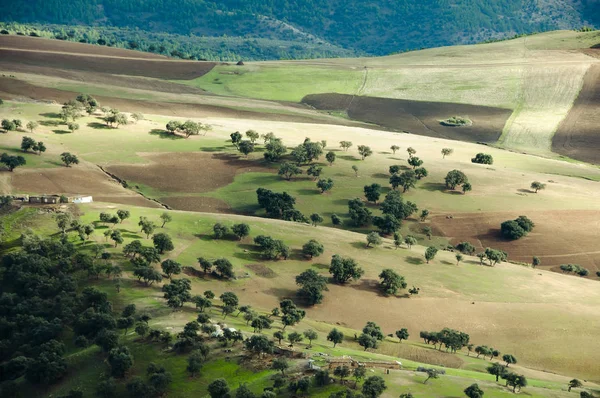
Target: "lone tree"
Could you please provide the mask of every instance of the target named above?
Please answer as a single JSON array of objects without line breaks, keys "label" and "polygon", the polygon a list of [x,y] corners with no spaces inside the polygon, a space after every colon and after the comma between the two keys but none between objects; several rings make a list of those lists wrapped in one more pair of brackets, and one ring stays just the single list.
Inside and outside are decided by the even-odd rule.
[{"label": "lone tree", "polygon": [[307,243],[303,245],[302,250],[303,255],[304,255],[310,259],[320,256],[324,251],[324,246],[320,243],[314,239],[310,239]]},{"label": "lone tree", "polygon": [[379,376],[371,376],[366,379],[363,385],[362,390],[363,395],[368,398],[377,398],[382,395],[387,388],[384,380]]},{"label": "lone tree", "polygon": [[290,346],[293,347],[294,344],[302,341],[303,340],[303,336],[299,333],[297,332],[293,332],[288,335],[288,341],[290,342]]},{"label": "lone tree", "polygon": [[583,386],[583,384],[577,379],[573,379],[569,381],[568,386],[568,391],[570,392],[572,388],[579,388]]},{"label": "lone tree", "polygon": [[408,330],[406,328],[402,328],[402,329],[396,331],[395,334],[399,340],[401,344],[402,340],[407,340],[409,336]]},{"label": "lone tree", "polygon": [[302,169],[301,169],[297,166],[294,164],[285,162],[281,164],[279,169],[278,174],[284,178],[288,181],[290,181],[291,180],[293,176],[302,174]]},{"label": "lone tree", "polygon": [[417,151],[413,148],[412,147],[408,147],[407,150],[407,152],[409,156],[409,158],[412,158],[414,154],[416,154]]},{"label": "lone tree", "polygon": [[79,130],[80,127],[79,124],[78,124],[74,122],[71,122],[67,124],[68,129],[73,133],[74,131]]},{"label": "lone tree", "polygon": [[215,380],[208,385],[207,390],[211,398],[230,398],[230,389],[226,380],[221,378]]},{"label": "lone tree", "polygon": [[340,141],[340,147],[345,151],[347,151],[351,146],[352,148],[353,143],[349,141]]},{"label": "lone tree", "polygon": [[154,247],[158,250],[160,254],[162,254],[166,251],[172,251],[174,248],[174,246],[170,236],[164,233],[159,233],[154,235],[153,236],[153,243]]},{"label": "lone tree", "polygon": [[318,336],[317,332],[312,329],[309,329],[305,331],[304,330],[303,334],[305,338],[309,340],[309,347],[312,347],[312,342],[313,340],[317,340]]},{"label": "lone tree", "polygon": [[244,223],[240,223],[238,224],[234,224],[232,227],[232,231],[235,236],[240,240],[249,235],[250,231],[250,227],[248,224]]},{"label": "lone tree", "polygon": [[461,171],[457,170],[453,170],[449,172],[448,172],[445,178],[445,183],[447,188],[454,190],[456,187],[465,183],[469,181],[468,180],[467,176]]},{"label": "lone tree", "polygon": [[539,257],[535,256],[533,256],[532,261],[532,267],[535,268],[540,265],[541,265],[541,259]]},{"label": "lone tree", "polygon": [[271,367],[274,370],[281,371],[282,375],[284,375],[286,370],[289,368],[289,364],[286,358],[284,357],[280,357],[273,360]]},{"label": "lone tree", "polygon": [[397,274],[394,270],[390,269],[385,269],[379,274],[380,282],[380,287],[386,295],[395,295],[400,288],[404,289],[407,285],[403,276]]},{"label": "lone tree", "polygon": [[507,372],[506,367],[499,363],[495,362],[494,363],[486,368],[487,372],[495,376],[496,378],[496,382],[498,382],[499,377],[502,377],[507,374]]},{"label": "lone tree", "polygon": [[364,273],[363,269],[359,267],[355,260],[351,258],[345,258],[336,254],[332,256],[331,265],[330,263],[329,271],[332,276],[334,281],[339,284],[345,284],[352,280],[358,280]]},{"label": "lone tree", "polygon": [[25,152],[26,152],[34,147],[36,143],[36,141],[29,137],[25,136],[22,139],[21,145],[21,149]]},{"label": "lone tree", "polygon": [[66,167],[70,167],[72,163],[73,164],[79,164],[79,160],[78,160],[77,156],[74,155],[68,152],[65,152],[60,155],[62,161],[65,165]]},{"label": "lone tree", "polygon": [[333,188],[334,184],[333,180],[330,178],[326,179],[321,179],[317,182],[317,186],[321,191],[321,193],[325,193],[325,192],[330,190]]},{"label": "lone tree", "polygon": [[355,164],[354,166],[353,164],[352,169],[355,173],[356,178],[358,175],[358,170],[359,170],[357,166]]},{"label": "lone tree", "polygon": [[471,183],[467,182],[466,182],[462,184],[462,188],[463,194],[465,194],[473,189]]},{"label": "lone tree", "polygon": [[401,149],[400,148],[400,147],[396,145],[393,145],[389,148],[392,150],[393,154],[395,154],[397,150]]},{"label": "lone tree", "polygon": [[457,261],[457,267],[460,263],[464,258],[464,257],[461,253],[457,253],[455,256],[455,257]]},{"label": "lone tree", "polygon": [[536,193],[540,190],[541,190],[545,189],[546,185],[538,181],[535,181],[531,183],[531,189],[535,190],[535,194]]},{"label": "lone tree", "polygon": [[38,123],[34,121],[31,121],[27,123],[26,128],[32,133],[39,125]]},{"label": "lone tree", "polygon": [[514,220],[510,220],[506,221],[501,224],[501,232],[504,237],[508,239],[515,240],[519,239],[525,236],[532,231],[535,226],[534,222],[525,216],[520,216]]},{"label": "lone tree", "polygon": [[337,328],[335,328],[331,330],[327,336],[327,340],[332,342],[334,345],[334,349],[338,343],[339,344],[343,342],[344,334],[336,329]]},{"label": "lone tree", "polygon": [[311,214],[310,218],[312,225],[316,227],[316,226],[324,221],[324,220],[321,215],[317,214],[319,213],[314,213],[312,214]]},{"label": "lone tree", "polygon": [[446,158],[444,157],[451,155],[453,153],[453,149],[449,148],[443,148],[441,151],[442,154],[444,159]]},{"label": "lone tree", "polygon": [[435,379],[439,378],[439,371],[436,369],[426,369],[427,377],[424,381],[423,383],[426,384],[429,379]]},{"label": "lone tree", "polygon": [[362,160],[363,160],[367,157],[372,155],[373,152],[369,146],[361,145],[358,146],[358,151],[361,156]]},{"label": "lone tree", "polygon": [[326,155],[326,159],[331,167],[333,163],[334,163],[336,159],[336,155],[333,151],[329,151]]},{"label": "lone tree", "polygon": [[508,368],[509,364],[515,364],[517,363],[517,359],[511,354],[504,354],[502,357],[503,361],[506,362],[506,365]]},{"label": "lone tree", "polygon": [[382,244],[382,240],[380,236],[377,232],[370,232],[366,237],[367,242],[367,246],[365,247],[371,247],[371,245],[376,246],[378,246]]},{"label": "lone tree", "polygon": [[474,383],[468,387],[464,390],[465,395],[469,398],[482,398],[484,395],[484,391],[479,388],[478,384]]},{"label": "lone tree", "polygon": [[425,252],[425,258],[427,263],[429,263],[429,261],[434,259],[438,251],[437,247],[431,246],[427,248]]},{"label": "lone tree", "polygon": [[160,216],[161,219],[163,223],[162,222],[161,228],[165,228],[163,227],[168,223],[172,221],[172,217],[169,213],[165,212],[163,212]]},{"label": "lone tree", "polygon": [[423,161],[418,157],[411,157],[410,159],[409,157],[408,164],[410,165],[415,169],[423,164]]},{"label": "lone tree", "polygon": [[491,155],[482,153],[478,153],[475,157],[471,159],[472,164],[473,163],[484,164],[492,165],[493,163],[493,158]]}]

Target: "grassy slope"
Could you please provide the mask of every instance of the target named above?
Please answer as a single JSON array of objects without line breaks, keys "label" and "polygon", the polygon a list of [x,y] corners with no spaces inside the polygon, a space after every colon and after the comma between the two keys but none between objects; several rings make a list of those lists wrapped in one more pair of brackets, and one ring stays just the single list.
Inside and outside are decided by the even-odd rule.
[{"label": "grassy slope", "polygon": [[502,107],[516,110],[504,131],[500,143],[506,147],[550,156],[550,142],[557,126],[567,113],[578,93],[586,70],[595,60],[584,55],[564,50],[589,47],[599,41],[597,32],[583,33],[559,31],[491,44],[439,48],[386,57],[312,61],[256,63],[243,68],[243,72],[233,73],[231,67],[218,66],[207,75],[186,83],[220,94],[254,98],[299,101],[307,94],[332,92],[405,99],[464,103]]},{"label": "grassy slope", "polygon": [[[520,266],[505,264],[492,268],[477,266],[478,261],[470,259],[457,268],[453,253],[440,252],[433,263],[426,265],[422,259],[423,247],[395,251],[385,247],[368,250],[364,248],[364,236],[345,231],[313,227],[271,220],[181,212],[173,212],[174,221],[165,228],[175,239],[176,251],[171,255],[185,265],[194,265],[198,256],[216,258],[224,256],[231,259],[239,276],[249,273],[250,277],[227,283],[195,279],[194,293],[210,289],[219,294],[227,289],[237,292],[242,300],[264,310],[274,307],[282,297],[295,295],[294,276],[310,266],[322,272],[332,254],[341,253],[355,258],[366,271],[365,280],[374,280],[382,268],[391,267],[406,277],[409,284],[421,287],[421,295],[410,300],[380,297],[367,285],[357,289],[331,285],[323,304],[308,310],[308,317],[328,323],[341,322],[351,328],[360,328],[365,321],[363,313],[369,312],[371,319],[381,324],[388,333],[399,327],[409,327],[414,342],[419,330],[434,330],[446,326],[462,329],[470,333],[475,344],[492,344],[503,352],[513,352],[523,364],[541,369],[561,371],[589,377],[597,342],[592,337],[591,330],[597,327],[597,310],[600,298],[594,281],[544,272],[541,278],[537,272]],[[245,220],[251,224],[253,236],[266,234],[282,239],[295,250],[312,237],[320,241],[327,247],[324,256],[309,263],[293,254],[292,259],[284,262],[264,262],[278,275],[272,279],[260,278],[244,265],[263,262],[246,239],[242,244],[230,241],[214,241],[209,236],[212,224],[217,221],[230,224]],[[132,218],[119,227],[127,231],[129,239],[140,238],[134,221],[142,214],[157,219],[160,210],[132,208]],[[95,221],[99,212],[107,208],[103,203],[82,206],[84,222]],[[138,298],[142,303],[149,299],[157,300],[162,294],[154,287]],[[386,353],[397,356],[415,355],[396,345]],[[558,340],[578,338],[578,344],[557,344]],[[533,332],[537,338],[525,344],[518,343]],[[184,323],[171,319],[170,326]],[[396,314],[393,319],[389,319],[390,312]],[[474,308],[471,304],[472,300],[478,303]],[[447,313],[441,318],[439,311]],[[580,350],[574,347],[588,347]]]},{"label": "grassy slope", "polygon": [[[310,351],[305,350],[306,342],[298,344],[298,349],[310,353],[319,352],[334,356],[349,355],[360,360],[401,360],[405,371],[394,371],[388,376],[376,370],[386,381],[388,388],[383,397],[394,397],[404,392],[433,397],[459,396],[465,387],[477,381],[490,397],[507,397],[513,395],[484,371],[489,361],[466,356],[463,352],[456,356],[438,352],[418,341],[416,330],[411,330],[412,338],[399,345],[394,339],[387,338],[376,352],[364,352],[352,339],[354,328],[336,325],[347,336],[345,341],[334,350],[324,337],[331,327],[332,321],[316,321],[310,309],[307,319],[289,330],[302,331],[313,327],[320,335]],[[247,383],[257,394],[272,383],[269,378],[274,372],[238,365],[235,346],[233,354],[225,354],[221,346],[213,341],[210,360],[196,379],[190,379],[185,370],[186,356],[164,352],[162,344],[141,342],[131,330],[124,339],[134,355],[135,365],[129,375],[143,375],[148,364],[152,362],[164,365],[174,375],[169,395],[178,397],[205,396],[208,383],[218,377],[226,377],[232,389],[241,383]],[[140,311],[146,311],[152,315],[151,327],[178,332],[186,322],[195,318],[195,311],[187,306],[181,311],[173,312],[164,305],[159,287],[145,288],[125,274],[121,293],[116,293],[112,281],[102,278],[91,283],[108,294],[117,311],[126,304],[135,303]],[[171,212],[175,219],[164,230],[177,237],[175,257],[187,265],[185,258],[196,256],[195,251],[207,256],[226,255],[235,262],[238,274],[246,271],[235,258],[241,253],[236,242],[215,242],[203,237],[199,240],[193,233],[206,230],[218,218],[212,215],[180,212]],[[71,347],[67,355],[71,371],[65,380],[50,390],[39,391],[24,387],[21,392],[31,395],[65,395],[71,388],[78,388],[90,394],[94,391],[97,381],[106,368],[102,356],[96,347],[79,350]],[[566,386],[568,377],[515,366],[514,371],[526,374],[530,385],[523,391],[531,397],[567,397]],[[253,275],[249,278],[230,283],[192,278],[195,292],[211,289],[218,294],[224,290],[234,290],[242,297],[242,303],[252,303],[257,310],[269,309],[255,302],[255,295],[244,293],[246,286],[255,286],[258,277]],[[490,279],[497,279],[503,268],[513,275],[512,282],[521,279],[534,272],[523,268],[506,265],[494,268],[466,265],[459,268],[452,266],[452,273],[464,277],[469,267]],[[297,232],[297,225],[275,221],[250,219],[254,234],[267,230],[291,243],[291,231]],[[38,232],[48,234],[52,229],[52,219],[47,215],[36,215],[26,210],[13,214],[10,218],[24,220]],[[445,364],[447,375],[423,385],[424,375],[413,371],[424,363]],[[135,218],[142,214],[155,218],[159,213],[144,209],[130,208],[133,217],[117,227],[124,231],[131,231],[127,241],[135,237]],[[328,239],[339,243],[339,236],[354,237],[351,233],[306,227],[320,240],[329,245]],[[360,261],[369,274],[379,260],[348,244],[347,249]],[[304,261],[286,261],[285,264],[265,264],[281,273],[281,266],[287,267],[290,274],[308,266]],[[107,207],[103,204],[80,206],[83,211],[83,221],[93,221],[98,211]],[[225,320],[228,325],[242,330],[247,334],[252,332],[242,319],[232,316]],[[570,283],[562,284],[558,294],[568,294],[569,288],[582,291],[580,279],[573,278]],[[326,397],[341,386],[334,384],[325,389],[311,389],[311,396]],[[448,275],[438,271],[445,266],[436,259],[433,266],[438,269],[430,275],[440,281],[448,279]],[[121,262],[120,249],[107,244],[107,250],[114,251],[113,261]],[[219,318],[219,307],[208,310],[215,320]],[[466,296],[471,295],[469,284],[460,284]],[[224,217],[229,222],[239,221],[239,216]],[[386,259],[391,255],[384,249],[377,249]],[[422,294],[439,294],[434,290],[423,289]],[[93,238],[102,242],[100,225],[99,230]],[[497,298],[505,297],[500,286],[495,286],[499,289]],[[521,294],[535,296],[539,301],[539,295],[530,291]],[[124,392],[124,381],[119,385],[119,394]],[[317,356],[317,364],[325,365],[325,361]],[[585,383],[588,388],[598,388],[595,384]],[[395,268],[405,268],[395,260]],[[520,362],[528,361],[521,353]],[[281,328],[280,322],[276,321],[274,327]],[[301,362],[296,365],[300,371],[303,366]],[[279,285],[279,280],[274,280],[272,285]],[[325,301],[331,300],[331,291]],[[527,300],[523,295],[518,301]],[[294,245],[301,240],[293,239]],[[14,230],[23,230],[21,225]]]}]

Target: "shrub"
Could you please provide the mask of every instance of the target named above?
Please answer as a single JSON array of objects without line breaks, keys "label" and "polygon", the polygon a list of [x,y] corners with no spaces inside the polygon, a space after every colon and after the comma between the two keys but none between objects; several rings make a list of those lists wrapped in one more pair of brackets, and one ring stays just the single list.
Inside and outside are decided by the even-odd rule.
[{"label": "shrub", "polygon": [[471,159],[472,163],[486,164],[491,165],[493,164],[493,158],[491,155],[482,153],[478,153],[475,157]]}]

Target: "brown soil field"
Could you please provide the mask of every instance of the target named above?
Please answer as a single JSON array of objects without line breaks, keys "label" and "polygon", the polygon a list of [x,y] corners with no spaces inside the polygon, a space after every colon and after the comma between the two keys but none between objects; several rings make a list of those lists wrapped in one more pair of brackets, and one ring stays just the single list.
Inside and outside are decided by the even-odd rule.
[{"label": "brown soil field", "polygon": [[582,89],[573,106],[567,116],[559,126],[553,138],[552,145],[552,150],[560,154],[576,159],[596,164],[600,164],[600,65],[592,65],[585,75]]},{"label": "brown soil field", "polygon": [[214,213],[232,213],[231,209],[227,203],[218,199],[209,197],[187,196],[171,196],[167,197],[162,197],[158,199],[160,202],[165,204],[174,209],[188,211]]},{"label": "brown soil field", "polygon": [[108,177],[99,170],[81,165],[73,168],[33,169],[19,169],[11,173],[11,180],[12,192],[36,194],[44,194],[89,195],[93,196],[94,201],[118,203],[147,207],[160,207],[160,205],[126,189]]},{"label": "brown soil field", "polygon": [[[151,162],[143,165],[117,165],[105,167],[109,172],[126,181],[131,185],[137,183],[145,185],[162,192],[174,192],[197,193],[213,191],[220,187],[228,185],[233,181],[236,174],[253,171],[272,172],[271,169],[261,166],[254,161],[249,161],[239,158],[235,155],[202,153],[189,153],[172,153],[150,154],[142,155]],[[193,197],[188,200],[192,201],[206,198]],[[180,201],[184,198],[176,198],[176,201]]]},{"label": "brown soil field", "polygon": [[[364,127],[364,124],[337,118],[333,119],[323,118],[318,115],[313,116],[309,115],[289,114],[270,113],[255,111],[233,109],[224,106],[200,104],[171,102],[147,101],[101,96],[95,96],[103,106],[107,106],[119,109],[126,112],[141,112],[145,114],[158,114],[163,116],[186,117],[221,117],[260,120],[343,125]],[[21,100],[25,98],[41,101],[54,101],[62,104],[80,93],[38,86],[15,78],[0,77],[0,95],[4,99],[14,99]]]},{"label": "brown soil field", "polygon": [[209,72],[216,64],[212,62],[186,61],[181,61],[162,59],[129,58],[98,55],[45,52],[30,50],[0,48],[0,59],[7,59],[14,63],[25,65],[41,66],[53,68],[113,74],[139,76],[167,79],[190,80],[201,76]]},{"label": "brown soil field", "polygon": [[105,55],[103,56],[124,57],[150,59],[168,59],[167,57],[157,54],[111,47],[51,39],[12,35],[0,35],[0,48],[8,48],[43,51],[80,54]]},{"label": "brown soil field", "polygon": [[462,241],[469,241],[479,249],[490,247],[506,251],[509,255],[509,260],[530,263],[534,255],[540,257],[542,264],[541,268],[558,271],[561,264],[570,263],[579,264],[589,269],[591,277],[595,277],[595,272],[600,270],[600,249],[598,245],[598,233],[600,229],[600,211],[570,210],[568,211],[549,211],[527,212],[526,214],[536,225],[533,231],[525,237],[515,241],[504,240],[500,235],[500,225],[503,221],[514,219],[520,215],[514,212],[490,213],[468,213],[454,214],[452,219],[448,219],[444,216],[431,216],[431,224],[436,232],[451,239],[451,244],[456,244]]},{"label": "brown soil field", "polygon": [[59,69],[40,66],[28,65],[23,65],[11,62],[7,59],[0,59],[0,69],[6,71],[31,74],[45,76],[50,76],[68,80],[75,82],[84,82],[88,84],[94,84],[124,88],[128,88],[169,93],[184,94],[209,95],[206,91],[195,87],[162,80],[140,77],[116,75],[70,70]]},{"label": "brown soil field", "polygon": [[[369,123],[373,123],[397,131],[405,131],[413,134],[450,139],[477,142],[495,143],[499,138],[503,128],[512,111],[507,109],[450,103],[414,101],[339,94],[317,94],[304,97],[302,102],[321,110],[346,110],[350,118]],[[473,122],[473,126],[457,127],[442,126],[439,121],[452,116],[462,116],[469,117]]]}]

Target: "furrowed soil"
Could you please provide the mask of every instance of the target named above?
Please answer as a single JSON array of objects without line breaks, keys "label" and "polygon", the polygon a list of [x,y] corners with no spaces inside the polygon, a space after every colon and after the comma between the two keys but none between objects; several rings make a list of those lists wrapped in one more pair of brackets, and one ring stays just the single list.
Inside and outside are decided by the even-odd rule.
[{"label": "furrowed soil", "polygon": [[600,65],[592,65],[585,75],[583,87],[572,108],[566,117],[560,125],[552,140],[552,150],[560,154],[575,159],[597,164],[600,164]]},{"label": "furrowed soil", "polygon": [[12,35],[0,35],[0,48],[8,48],[39,51],[67,53],[82,54],[99,55],[117,57],[123,57],[149,59],[168,59],[168,57],[156,54],[105,46],[87,44],[43,38]]},{"label": "furrowed soil", "polygon": [[[317,94],[304,97],[302,102],[321,110],[337,110],[346,111],[351,119],[375,124],[398,131],[405,131],[413,134],[465,141],[493,143],[499,140],[503,127],[513,111],[506,109],[451,103],[427,102],[337,94]],[[452,127],[440,125],[440,121],[453,116],[467,117],[474,122],[472,126]]]},{"label": "furrowed soil", "polygon": [[209,72],[216,64],[211,62],[180,61],[164,59],[129,58],[98,55],[62,53],[16,49],[0,48],[0,58],[23,65],[27,65],[92,72],[97,73],[120,74],[178,80],[187,80],[200,77]]},{"label": "furrowed soil", "polygon": [[160,205],[124,188],[99,170],[85,165],[48,169],[18,169],[11,173],[9,183],[12,187],[11,191],[17,193],[40,194],[91,195],[95,201],[117,203],[147,207],[160,207]]},{"label": "furrowed soil", "polygon": [[568,211],[551,211],[527,212],[527,216],[535,223],[535,228],[526,237],[513,241],[503,239],[500,234],[500,224],[504,221],[517,218],[520,214],[513,212],[491,213],[466,213],[454,214],[451,219],[444,216],[435,216],[431,218],[431,224],[435,231],[451,239],[453,245],[463,241],[469,241],[480,251],[488,247],[507,251],[511,260],[530,264],[533,256],[538,256],[542,262],[541,268],[559,271],[559,265],[568,263],[581,265],[589,269],[591,277],[595,277],[595,272],[600,270],[600,249],[598,245],[598,232],[600,225],[600,211],[570,210]]},{"label": "furrowed soil", "polygon": [[[145,114],[153,114],[171,117],[190,117],[194,118],[217,117],[288,122],[330,124],[355,126],[364,124],[339,118],[328,118],[319,114],[295,114],[235,109],[227,106],[190,103],[151,101],[97,95],[93,96],[103,105],[129,112],[141,112]],[[70,91],[38,86],[22,80],[6,77],[0,77],[0,95],[4,99],[11,99],[19,101],[35,101],[63,103],[73,99],[79,92]],[[150,85],[155,83],[161,87],[169,83],[152,80],[148,80]],[[130,80],[130,76],[122,79]]]},{"label": "furrowed soil", "polygon": [[167,197],[162,197],[158,199],[163,204],[167,205],[173,209],[189,211],[215,213],[232,213],[230,206],[225,202],[216,198],[192,196],[169,196]]},{"label": "furrowed soil", "polygon": [[[262,166],[257,162],[240,159],[237,155],[200,153],[163,153],[161,154],[142,154],[151,163],[142,165],[116,165],[105,167],[109,172],[128,182],[129,185],[142,184],[161,192],[199,193],[212,191],[231,183],[236,175],[245,172],[273,172],[273,170]],[[190,198],[175,197],[173,203],[181,203],[188,199],[192,202],[203,198],[194,197]]]}]

